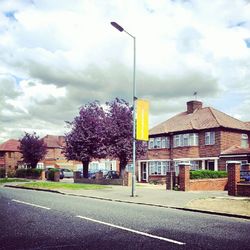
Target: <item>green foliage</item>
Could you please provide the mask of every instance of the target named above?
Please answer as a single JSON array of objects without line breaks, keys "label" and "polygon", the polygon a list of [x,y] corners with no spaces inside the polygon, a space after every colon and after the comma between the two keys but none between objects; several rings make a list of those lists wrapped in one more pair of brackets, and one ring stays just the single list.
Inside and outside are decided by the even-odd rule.
[{"label": "green foliage", "polygon": [[29,168],[27,169],[17,169],[16,172],[15,176],[19,178],[33,177],[35,178],[40,176],[43,170],[41,169],[35,169]]},{"label": "green foliage", "polygon": [[4,168],[0,168],[0,178],[4,178],[5,176],[5,169]]},{"label": "green foliage", "polygon": [[49,180],[54,181],[54,178],[55,172],[59,172],[60,170],[56,168],[51,168],[50,170],[49,168],[47,175],[48,173],[47,178]]},{"label": "green foliage", "polygon": [[86,190],[105,189],[110,189],[111,187],[104,185],[92,184],[78,183],[80,184],[74,183],[69,183],[51,182],[29,182],[31,183],[27,183],[18,185],[18,186],[22,186],[31,188],[46,189],[51,190],[55,189],[74,190],[80,190],[78,189]]},{"label": "green foliage", "polygon": [[227,171],[219,171],[203,170],[197,170],[193,171],[190,171],[190,179],[202,179],[209,178],[207,179],[212,178],[212,179],[215,178],[226,178],[227,176]]}]

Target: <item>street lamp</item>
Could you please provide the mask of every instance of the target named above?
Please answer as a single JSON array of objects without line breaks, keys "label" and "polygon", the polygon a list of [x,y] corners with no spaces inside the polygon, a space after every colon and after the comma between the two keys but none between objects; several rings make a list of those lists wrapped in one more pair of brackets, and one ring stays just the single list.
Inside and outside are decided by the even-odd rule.
[{"label": "street lamp", "polygon": [[133,64],[133,101],[132,99],[133,107],[132,105],[133,113],[133,165],[132,184],[132,197],[136,196],[135,195],[135,184],[136,180],[135,171],[135,165],[136,151],[136,147],[135,128],[135,117],[136,113],[135,109],[136,91],[135,75],[136,69],[136,40],[135,36],[132,35],[121,27],[120,25],[115,22],[111,22],[111,25],[121,32],[123,32],[123,31],[133,38],[134,49]]}]

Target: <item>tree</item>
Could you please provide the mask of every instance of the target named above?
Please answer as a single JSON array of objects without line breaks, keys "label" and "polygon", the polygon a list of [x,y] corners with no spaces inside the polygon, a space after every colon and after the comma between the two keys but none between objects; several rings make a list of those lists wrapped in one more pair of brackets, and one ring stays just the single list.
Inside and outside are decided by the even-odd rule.
[{"label": "tree", "polygon": [[20,141],[20,149],[24,163],[26,163],[28,167],[35,168],[36,168],[38,162],[43,159],[45,155],[47,152],[46,146],[40,138],[39,140],[39,136],[37,136],[35,132],[32,134],[26,133],[25,131],[25,134],[22,139],[18,140]]},{"label": "tree", "polygon": [[[125,169],[129,161],[132,160],[133,152],[133,126],[132,109],[126,101],[116,98],[115,100],[106,104],[109,108],[107,112],[107,124],[106,128],[107,135],[108,155],[114,158],[119,159],[120,163],[120,176],[123,177]],[[144,142],[140,141],[136,141],[136,157],[139,157],[145,154],[146,150],[146,146]]]},{"label": "tree", "polygon": [[88,174],[89,162],[93,159],[98,159],[107,157],[106,142],[106,138],[105,129],[106,119],[105,112],[99,103],[100,102],[95,101],[84,106],[80,108],[79,115],[75,117],[72,122],[67,122],[71,128],[71,131],[65,135],[65,139],[66,145],[64,151],[65,157],[69,160],[74,160],[81,161],[83,165],[83,177],[88,179]]}]

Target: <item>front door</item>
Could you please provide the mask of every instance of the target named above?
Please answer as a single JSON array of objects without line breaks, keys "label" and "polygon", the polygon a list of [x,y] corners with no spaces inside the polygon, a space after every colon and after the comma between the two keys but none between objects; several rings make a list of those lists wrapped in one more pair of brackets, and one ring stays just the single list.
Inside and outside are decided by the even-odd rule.
[{"label": "front door", "polygon": [[207,168],[205,169],[210,170],[214,171],[214,161],[207,161]]},{"label": "front door", "polygon": [[141,164],[141,168],[142,172],[141,170],[142,176],[142,181],[146,181],[147,179],[147,166],[146,162],[142,162]]}]

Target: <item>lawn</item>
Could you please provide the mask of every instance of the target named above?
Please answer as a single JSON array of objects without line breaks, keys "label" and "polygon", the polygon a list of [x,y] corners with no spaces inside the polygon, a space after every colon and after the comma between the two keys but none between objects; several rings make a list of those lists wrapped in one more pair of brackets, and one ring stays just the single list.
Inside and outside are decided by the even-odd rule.
[{"label": "lawn", "polygon": [[25,179],[11,178],[2,178],[4,179],[0,178],[0,185],[3,184],[13,182],[27,182],[30,181]]},{"label": "lawn", "polygon": [[111,188],[108,186],[92,184],[85,184],[69,183],[51,182],[29,182],[31,183],[19,184],[18,186],[28,187],[32,188],[49,189],[59,189],[78,190],[89,190],[102,189]]}]

